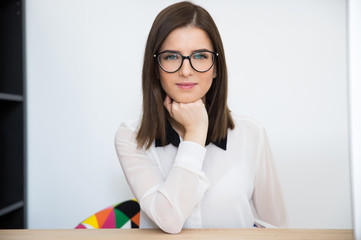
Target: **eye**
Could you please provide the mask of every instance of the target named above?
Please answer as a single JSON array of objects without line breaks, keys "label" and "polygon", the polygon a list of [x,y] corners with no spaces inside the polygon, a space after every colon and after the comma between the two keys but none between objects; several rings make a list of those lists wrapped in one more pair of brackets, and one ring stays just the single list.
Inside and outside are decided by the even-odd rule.
[{"label": "eye", "polygon": [[162,54],[162,59],[166,61],[178,60],[179,59],[179,55],[174,53],[166,53]]},{"label": "eye", "polygon": [[192,58],[198,60],[207,59],[208,57],[208,56],[207,52],[195,52],[194,54],[193,52]]}]

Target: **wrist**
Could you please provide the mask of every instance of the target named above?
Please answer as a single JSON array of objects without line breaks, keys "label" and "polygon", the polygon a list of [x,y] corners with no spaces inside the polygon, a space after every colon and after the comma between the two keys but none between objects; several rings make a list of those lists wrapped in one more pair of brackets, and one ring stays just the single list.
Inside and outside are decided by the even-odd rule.
[{"label": "wrist", "polygon": [[185,134],[184,135],[184,140],[187,141],[191,141],[200,144],[201,146],[205,146],[205,144],[207,136],[207,128],[197,128],[199,129],[190,130],[186,130]]}]

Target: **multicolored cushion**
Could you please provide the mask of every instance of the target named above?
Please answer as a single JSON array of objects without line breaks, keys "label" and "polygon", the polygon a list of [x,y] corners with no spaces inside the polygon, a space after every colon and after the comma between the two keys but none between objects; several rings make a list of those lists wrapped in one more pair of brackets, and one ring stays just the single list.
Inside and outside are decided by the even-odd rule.
[{"label": "multicolored cushion", "polygon": [[116,204],[100,211],[91,216],[80,223],[75,229],[88,229],[111,228],[139,228],[140,208],[139,203],[135,200],[129,200],[124,202]]}]

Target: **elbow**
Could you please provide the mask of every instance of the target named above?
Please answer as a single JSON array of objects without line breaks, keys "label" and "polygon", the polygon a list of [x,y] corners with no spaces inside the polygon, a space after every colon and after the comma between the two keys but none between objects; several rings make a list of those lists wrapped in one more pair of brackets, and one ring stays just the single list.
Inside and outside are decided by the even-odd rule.
[{"label": "elbow", "polygon": [[156,196],[152,199],[152,203],[150,208],[146,212],[147,214],[156,225],[163,231],[170,234],[176,234],[180,233],[186,220],[186,218],[179,209],[175,208],[174,209],[168,201],[155,201]]},{"label": "elbow", "polygon": [[164,226],[159,226],[161,230],[169,234],[177,234],[181,232],[182,228],[182,227],[183,226],[179,225],[168,224]]},{"label": "elbow", "polygon": [[162,217],[156,216],[158,215],[153,215],[153,219],[154,219],[157,226],[163,231],[170,234],[176,234],[180,233],[183,227],[184,223],[180,217],[176,215],[168,213],[168,214]]}]

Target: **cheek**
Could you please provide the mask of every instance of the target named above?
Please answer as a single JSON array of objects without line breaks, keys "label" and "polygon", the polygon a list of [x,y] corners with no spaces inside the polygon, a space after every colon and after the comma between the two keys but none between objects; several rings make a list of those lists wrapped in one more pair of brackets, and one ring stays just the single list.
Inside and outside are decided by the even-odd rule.
[{"label": "cheek", "polygon": [[204,89],[207,93],[210,88],[213,82],[213,73],[209,73],[208,75],[207,73],[207,77],[203,79],[204,87]]},{"label": "cheek", "polygon": [[204,87],[207,93],[210,88],[213,82],[213,80],[215,77],[215,71],[213,67],[211,70],[205,73],[203,73],[202,80],[203,84],[204,82]]}]

